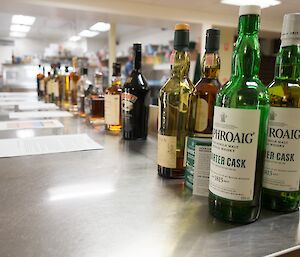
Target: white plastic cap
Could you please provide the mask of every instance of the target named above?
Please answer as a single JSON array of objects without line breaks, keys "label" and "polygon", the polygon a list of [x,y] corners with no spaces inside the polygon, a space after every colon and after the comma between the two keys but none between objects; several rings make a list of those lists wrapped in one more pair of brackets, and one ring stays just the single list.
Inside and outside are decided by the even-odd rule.
[{"label": "white plastic cap", "polygon": [[298,45],[300,44],[300,13],[290,13],[284,15],[282,31],[281,36],[281,46]]},{"label": "white plastic cap", "polygon": [[256,5],[242,5],[244,6],[240,6],[239,11],[239,16],[244,15],[251,15],[249,14],[259,15],[261,14],[261,10],[260,6]]}]

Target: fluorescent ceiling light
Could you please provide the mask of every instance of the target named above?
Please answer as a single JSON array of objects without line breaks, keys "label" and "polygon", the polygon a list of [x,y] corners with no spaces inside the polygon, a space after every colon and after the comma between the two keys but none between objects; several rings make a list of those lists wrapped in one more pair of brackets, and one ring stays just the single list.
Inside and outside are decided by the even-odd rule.
[{"label": "fluorescent ceiling light", "polygon": [[17,24],[28,25],[32,25],[35,21],[36,18],[32,16],[17,15],[13,15],[12,18],[12,24]]},{"label": "fluorescent ceiling light", "polygon": [[82,38],[79,36],[73,36],[69,38],[69,41],[73,41],[74,42],[79,40]]},{"label": "fluorescent ceiling light", "polygon": [[248,1],[240,0],[221,0],[221,3],[224,4],[240,6],[245,5],[257,5],[261,7],[262,8],[267,8],[273,6],[275,6],[281,4],[281,1],[275,0],[246,0]]},{"label": "fluorescent ceiling light", "polygon": [[99,33],[99,32],[87,30],[84,30],[80,32],[79,35],[79,36],[84,37],[94,37],[98,35]]},{"label": "fluorescent ceiling light", "polygon": [[26,33],[20,32],[10,32],[9,36],[12,37],[26,37]]},{"label": "fluorescent ceiling light", "polygon": [[109,31],[110,29],[110,25],[109,23],[99,22],[90,27],[90,30],[94,31],[98,31],[102,32]]},{"label": "fluorescent ceiling light", "polygon": [[30,26],[22,25],[17,25],[15,24],[10,26],[10,30],[16,32],[29,32],[31,27]]}]

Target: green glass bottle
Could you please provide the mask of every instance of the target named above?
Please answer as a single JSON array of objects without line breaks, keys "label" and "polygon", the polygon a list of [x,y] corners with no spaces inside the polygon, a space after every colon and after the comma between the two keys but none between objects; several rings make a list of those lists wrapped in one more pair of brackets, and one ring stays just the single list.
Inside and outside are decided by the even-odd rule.
[{"label": "green glass bottle", "polygon": [[209,188],[209,210],[212,215],[227,222],[246,224],[257,220],[260,214],[261,204],[262,179],[266,140],[268,116],[269,112],[269,97],[267,89],[258,78],[260,62],[260,50],[258,38],[260,8],[257,6],[241,6],[239,20],[238,37],[233,55],[232,66],[232,74],[230,79],[217,94],[216,103],[214,114],[212,148]]},{"label": "green glass bottle", "polygon": [[293,13],[284,16],[283,27],[281,37],[281,47],[276,59],[275,77],[269,86],[270,100],[271,104],[265,163],[263,185],[263,206],[269,209],[277,211],[288,212],[299,210],[300,200],[300,192],[299,188],[300,174],[300,72],[300,13]]},{"label": "green glass bottle", "polygon": [[174,43],[174,51],[172,55],[173,60],[172,65],[171,77],[167,81],[160,91],[159,100],[158,137],[158,174],[163,177],[170,178],[184,178],[184,163],[183,165],[184,155],[185,139],[187,135],[188,116],[189,98],[194,89],[194,86],[188,77],[190,64],[189,43],[189,32],[190,26],[187,24],[177,24],[175,28]]}]

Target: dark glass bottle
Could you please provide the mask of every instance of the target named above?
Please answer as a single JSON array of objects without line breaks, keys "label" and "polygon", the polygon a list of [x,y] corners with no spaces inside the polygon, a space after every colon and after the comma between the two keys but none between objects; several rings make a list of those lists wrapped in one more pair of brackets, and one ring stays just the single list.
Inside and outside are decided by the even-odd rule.
[{"label": "dark glass bottle", "polygon": [[269,86],[270,100],[271,105],[269,125],[268,127],[267,152],[265,160],[263,187],[263,206],[269,209],[276,211],[287,212],[298,211],[300,203],[300,190],[299,186],[300,176],[300,122],[299,118],[300,114],[300,22],[300,13],[292,13],[284,15],[283,27],[281,37],[281,47],[276,59],[275,73],[275,77]]},{"label": "dark glass bottle", "polygon": [[150,93],[147,81],[141,72],[142,45],[139,43],[133,44],[134,58],[134,69],[128,77],[126,81],[122,90],[122,132],[124,140],[146,139],[148,131],[148,117],[150,98]]},{"label": "dark glass bottle", "polygon": [[232,68],[232,74],[230,79],[217,94],[213,126],[212,150],[210,170],[209,189],[209,210],[212,215],[224,221],[243,224],[252,222],[258,219],[261,208],[262,179],[266,142],[268,116],[269,112],[269,95],[267,89],[258,78],[260,63],[260,50],[258,38],[260,8],[257,6],[241,6],[240,11],[238,37],[233,55]]},{"label": "dark glass bottle", "polygon": [[197,145],[199,155],[206,156],[210,154],[211,142],[213,126],[214,105],[215,103],[217,92],[220,89],[221,85],[218,79],[218,75],[220,70],[220,60],[219,53],[220,31],[217,29],[208,29],[206,32],[206,38],[205,53],[202,62],[202,77],[195,86],[195,89],[191,97],[189,112],[189,133],[186,148],[185,185],[191,189],[193,188],[194,173],[195,169],[199,171],[207,170],[207,173],[200,174],[203,179],[203,190],[209,191],[205,187],[204,179],[206,180],[208,188],[208,171],[206,167],[209,167],[210,159],[208,158],[201,158],[202,162],[197,162],[198,167],[195,167],[196,147]]}]

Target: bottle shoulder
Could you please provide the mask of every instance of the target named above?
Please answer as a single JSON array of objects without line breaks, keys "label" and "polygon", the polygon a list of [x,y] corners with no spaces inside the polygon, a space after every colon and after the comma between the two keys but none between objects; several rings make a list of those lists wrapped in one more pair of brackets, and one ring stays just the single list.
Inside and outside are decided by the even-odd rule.
[{"label": "bottle shoulder", "polygon": [[202,78],[196,83],[195,88],[195,92],[216,92],[221,88],[221,84],[217,78]]},{"label": "bottle shoulder", "polygon": [[125,82],[123,88],[124,89],[130,89],[130,88],[146,90],[146,91],[149,90],[149,86],[147,81],[143,74],[141,72],[137,71],[133,71],[128,77]]},{"label": "bottle shoulder", "polygon": [[168,79],[162,87],[160,91],[162,93],[182,93],[182,92],[186,93],[190,93],[194,92],[195,88],[195,87],[189,78],[182,79],[182,80],[177,77],[172,77]]}]

